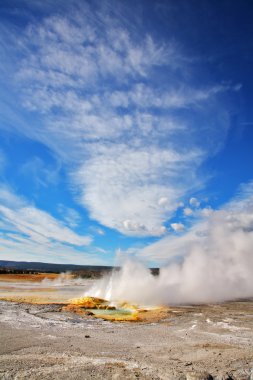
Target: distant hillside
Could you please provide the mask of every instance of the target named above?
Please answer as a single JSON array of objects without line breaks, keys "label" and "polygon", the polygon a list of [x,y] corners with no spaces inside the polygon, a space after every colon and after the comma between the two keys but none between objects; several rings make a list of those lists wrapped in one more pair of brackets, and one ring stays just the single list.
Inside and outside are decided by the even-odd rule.
[{"label": "distant hillside", "polygon": [[[0,273],[36,273],[40,272],[53,273],[61,273],[71,271],[74,275],[78,277],[89,278],[99,278],[104,274],[110,272],[114,269],[119,270],[119,267],[107,266],[97,266],[85,265],[63,264],[56,264],[37,262],[18,262],[14,261],[0,260]],[[155,276],[159,274],[159,268],[150,268],[151,273]]]},{"label": "distant hillside", "polygon": [[95,266],[85,265],[63,264],[56,264],[37,262],[18,262],[14,261],[0,260],[0,268],[20,270],[32,271],[43,272],[49,272],[60,273],[70,271],[74,272],[79,271],[89,271],[106,272],[110,271],[115,267],[109,266]]}]

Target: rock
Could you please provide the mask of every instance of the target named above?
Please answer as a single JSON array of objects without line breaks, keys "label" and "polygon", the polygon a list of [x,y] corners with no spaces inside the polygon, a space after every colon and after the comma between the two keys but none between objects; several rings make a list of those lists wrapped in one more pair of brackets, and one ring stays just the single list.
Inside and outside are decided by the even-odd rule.
[{"label": "rock", "polygon": [[107,308],[108,306],[104,304],[102,304],[95,307],[98,309],[103,310],[107,310]]},{"label": "rock", "polygon": [[88,316],[93,316],[94,314],[94,313],[88,310],[86,310],[85,309],[84,314]]},{"label": "rock", "polygon": [[89,335],[85,335],[85,338],[90,338],[90,336]]},{"label": "rock", "polygon": [[114,306],[110,306],[110,305],[105,308],[108,310],[116,310],[116,307]]},{"label": "rock", "polygon": [[239,370],[234,373],[234,377],[233,378],[241,380],[253,380],[253,376],[251,379],[251,374],[249,370],[241,369]]},{"label": "rock", "polygon": [[213,380],[212,374],[211,376],[209,373],[205,372],[201,372],[191,371],[192,372],[187,372],[186,376],[186,380]]},{"label": "rock", "polygon": [[[234,380],[234,377],[232,375],[228,374],[224,375],[221,375],[215,376],[215,380]],[[237,380],[237,377],[236,378]]]}]

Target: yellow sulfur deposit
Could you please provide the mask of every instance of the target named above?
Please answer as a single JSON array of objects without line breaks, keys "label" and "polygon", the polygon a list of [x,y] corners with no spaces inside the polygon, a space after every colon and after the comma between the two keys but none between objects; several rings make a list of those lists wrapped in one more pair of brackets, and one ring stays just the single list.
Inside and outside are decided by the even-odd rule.
[{"label": "yellow sulfur deposit", "polygon": [[86,296],[87,297],[83,297],[70,300],[69,303],[73,305],[77,305],[86,309],[95,309],[106,308],[109,306],[107,301],[103,299],[94,297],[90,297]]},{"label": "yellow sulfur deposit", "polygon": [[136,311],[138,310],[138,306],[136,305],[134,305],[124,301],[125,302],[120,302],[119,305],[120,308],[131,310],[136,310]]},{"label": "yellow sulfur deposit", "polygon": [[106,320],[115,321],[139,321],[140,319],[138,313],[137,307],[129,304],[125,302],[120,304],[118,309],[114,306],[110,305],[108,301],[100,298],[92,297],[82,297],[80,298],[73,299],[69,301],[69,305],[63,308],[65,312],[66,311],[70,311],[75,312],[79,314],[87,314],[88,310],[94,317],[101,318]]}]

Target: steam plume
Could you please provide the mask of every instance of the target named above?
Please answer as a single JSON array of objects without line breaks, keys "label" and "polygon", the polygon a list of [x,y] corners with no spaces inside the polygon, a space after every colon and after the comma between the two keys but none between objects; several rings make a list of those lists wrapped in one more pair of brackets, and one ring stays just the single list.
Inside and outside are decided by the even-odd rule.
[{"label": "steam plume", "polygon": [[[181,262],[176,262],[160,270],[160,274],[156,277],[152,276],[149,270],[139,263],[128,261],[124,264],[119,272],[115,272],[109,277],[103,279],[90,289],[89,294],[95,296],[112,300],[125,300],[142,304],[154,305],[160,304],[197,303],[211,302],[250,297],[253,297],[253,208],[252,183],[242,195],[229,204],[222,210],[212,212],[207,219],[199,222],[185,235],[177,238],[177,244],[172,245],[178,247],[178,255],[184,252]],[[163,254],[167,253],[167,257],[177,256],[177,253],[170,253],[169,248]]]}]

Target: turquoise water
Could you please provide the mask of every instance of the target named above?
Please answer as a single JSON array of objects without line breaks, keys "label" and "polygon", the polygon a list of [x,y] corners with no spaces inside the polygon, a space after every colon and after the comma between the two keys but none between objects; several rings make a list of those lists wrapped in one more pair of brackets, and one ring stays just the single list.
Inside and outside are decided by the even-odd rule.
[{"label": "turquoise water", "polygon": [[92,313],[94,313],[96,315],[127,315],[131,315],[132,313],[132,311],[131,310],[123,309],[108,310],[98,309],[92,309]]}]

